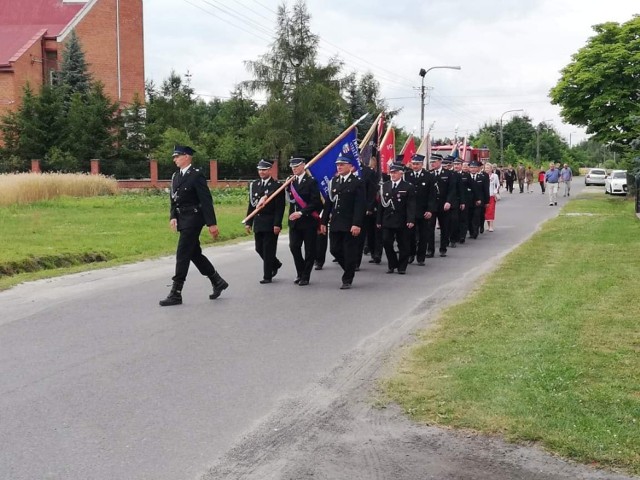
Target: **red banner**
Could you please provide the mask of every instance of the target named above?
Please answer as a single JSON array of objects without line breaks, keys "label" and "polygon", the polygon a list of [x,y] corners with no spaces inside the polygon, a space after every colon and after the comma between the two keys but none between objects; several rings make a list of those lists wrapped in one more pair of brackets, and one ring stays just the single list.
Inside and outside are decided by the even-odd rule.
[{"label": "red banner", "polygon": [[395,132],[393,128],[389,128],[386,133],[380,145],[380,151],[379,149],[381,171],[384,173],[388,173],[389,165],[394,162],[395,158]]},{"label": "red banner", "polygon": [[403,151],[403,164],[406,165],[411,162],[411,159],[416,152],[417,148],[416,149],[415,141],[413,135],[410,136],[405,144]]}]

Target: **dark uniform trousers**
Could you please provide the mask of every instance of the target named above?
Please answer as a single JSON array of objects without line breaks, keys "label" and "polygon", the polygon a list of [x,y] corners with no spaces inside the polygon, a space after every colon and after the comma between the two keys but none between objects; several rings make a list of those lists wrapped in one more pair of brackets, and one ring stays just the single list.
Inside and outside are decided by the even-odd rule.
[{"label": "dark uniform trousers", "polygon": [[[394,228],[390,228],[386,227],[382,229],[383,233],[383,241],[384,249],[388,262],[388,269],[396,269],[401,272],[406,271],[408,263],[412,230],[406,227]],[[398,252],[396,253],[394,246],[394,242],[397,242]]]},{"label": "dark uniform trousers", "polygon": [[460,205],[465,204],[465,188],[462,179],[462,173],[453,170],[452,183],[450,187],[455,189],[455,202],[451,206],[451,211],[449,215],[449,244],[454,245],[460,241],[460,232],[461,216]]},{"label": "dark uniform trousers", "polygon": [[321,267],[323,266],[326,260],[326,255],[328,244],[328,234],[322,234],[318,232],[316,239],[316,247],[315,264]]},{"label": "dark uniform trousers", "polygon": [[480,227],[483,223],[485,207],[485,199],[486,189],[484,180],[481,174],[475,174],[476,179],[471,174],[471,181],[469,185],[471,190],[469,205],[468,221],[469,229],[469,234],[471,238],[477,238],[479,233]]},{"label": "dark uniform trousers", "polygon": [[170,219],[176,219],[179,233],[179,239],[176,252],[176,261],[175,274],[172,281],[185,283],[191,261],[201,274],[209,277],[217,273],[211,262],[203,255],[200,243],[200,233],[205,225],[216,225],[216,218],[211,195],[207,185],[206,179],[200,170],[190,166],[185,175],[180,175],[177,171],[172,178],[170,215]]},{"label": "dark uniform trousers", "polygon": [[255,246],[256,251],[263,261],[263,279],[271,279],[275,270],[279,269],[282,265],[281,261],[276,257],[278,237],[274,232],[263,231],[265,232],[254,232]]},{"label": "dark uniform trousers", "polygon": [[430,221],[424,218],[425,212],[433,212],[437,210],[436,199],[436,190],[435,181],[432,175],[431,175],[423,169],[417,172],[409,172],[404,175],[405,180],[413,185],[415,189],[416,203],[416,212],[415,225],[413,230],[410,234],[410,256],[415,257],[418,262],[424,262],[426,256],[428,233],[430,226]]},{"label": "dark uniform trousers", "polygon": [[437,210],[434,216],[429,220],[427,240],[427,253],[432,256],[435,251],[435,222],[437,221],[440,228],[440,241],[439,250],[441,254],[446,254],[450,236],[450,223],[451,209],[445,212],[444,207],[445,203],[449,203],[452,207],[456,204],[455,191],[455,187],[453,184],[453,172],[442,169],[440,175],[433,172],[429,173],[434,176],[437,184]]},{"label": "dark uniform trousers", "polygon": [[[295,221],[289,220],[289,246],[294,262],[298,279],[308,281],[317,256],[317,243],[319,219],[318,213],[322,207],[322,202],[317,182],[313,177],[305,175],[300,183],[297,179],[293,181],[290,187],[290,215],[296,212],[300,212],[304,215]],[[293,195],[293,189],[304,203],[304,207],[298,204]]]},{"label": "dark uniform trousers", "polygon": [[[363,166],[361,172],[361,177],[365,185],[366,204],[367,204],[366,210],[370,214],[365,214],[361,232],[359,236],[360,247],[358,263],[358,267],[360,266],[365,246],[366,245],[373,260],[380,260],[382,253],[382,239],[381,232],[377,229],[376,224],[378,184],[378,178],[375,171],[371,168],[367,166]],[[378,234],[376,243],[376,232]]]},{"label": "dark uniform trousers", "polygon": [[335,176],[330,185],[330,193],[333,200],[327,204],[323,214],[323,224],[329,226],[330,253],[334,256],[343,270],[342,280],[343,284],[352,284],[360,257],[361,241],[357,236],[353,236],[350,230],[352,226],[362,227],[365,214],[366,204],[365,186],[363,180],[351,173],[345,183],[340,183]]},{"label": "dark uniform trousers", "polygon": [[[191,261],[192,261],[201,274],[208,277],[213,275],[217,272],[207,257],[203,255],[199,239],[203,226],[197,227],[192,227],[184,228],[179,231],[180,235],[177,248],[176,257],[176,264],[175,275],[172,279],[172,281],[185,283]],[[178,223],[183,216],[185,215],[178,215]]]}]

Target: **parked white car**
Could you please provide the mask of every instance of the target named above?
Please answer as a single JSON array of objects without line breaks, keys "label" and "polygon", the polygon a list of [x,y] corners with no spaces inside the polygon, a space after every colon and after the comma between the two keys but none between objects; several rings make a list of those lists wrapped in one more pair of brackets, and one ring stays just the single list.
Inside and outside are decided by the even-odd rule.
[{"label": "parked white car", "polygon": [[617,194],[626,195],[628,190],[627,183],[627,174],[626,170],[613,170],[609,176],[605,180],[605,194]]},{"label": "parked white car", "polygon": [[585,177],[585,186],[594,185],[605,185],[605,181],[607,176],[605,169],[595,168],[591,168]]}]

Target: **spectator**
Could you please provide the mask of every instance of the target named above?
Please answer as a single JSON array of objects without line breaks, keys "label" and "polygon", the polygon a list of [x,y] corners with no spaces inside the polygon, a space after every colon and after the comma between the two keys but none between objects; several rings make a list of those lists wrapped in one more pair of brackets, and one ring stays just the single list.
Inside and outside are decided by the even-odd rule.
[{"label": "spectator", "polygon": [[563,169],[560,172],[560,182],[564,184],[564,190],[563,197],[567,197],[570,196],[570,190],[572,178],[572,171],[566,162]]}]

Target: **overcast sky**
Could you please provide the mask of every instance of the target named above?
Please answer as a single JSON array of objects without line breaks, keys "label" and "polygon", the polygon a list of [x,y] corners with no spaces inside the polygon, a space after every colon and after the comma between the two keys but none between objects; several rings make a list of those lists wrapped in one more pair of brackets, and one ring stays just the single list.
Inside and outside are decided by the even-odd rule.
[{"label": "overcast sky", "polygon": [[[322,63],[335,54],[344,62],[344,72],[372,72],[381,85],[382,94],[392,108],[403,108],[395,122],[409,131],[420,132],[420,68],[461,65],[461,70],[431,69],[423,81],[429,92],[425,108],[425,132],[434,121],[433,138],[453,137],[457,126],[459,136],[476,132],[485,122],[506,121],[517,112],[504,114],[507,110],[521,109],[536,123],[549,120],[559,133],[574,144],[585,138],[583,129],[561,123],[558,107],[549,104],[548,91],[557,82],[561,70],[594,33],[591,26],[609,21],[624,23],[640,12],[640,2],[636,0],[400,0],[394,1],[358,0],[307,0],[312,32],[320,36],[319,57]],[[256,59],[267,50],[274,37],[277,6],[283,2],[274,0],[144,0],[146,77],[158,84],[173,70],[180,74],[190,73],[192,87],[204,98],[228,98],[236,83],[250,78],[243,61]],[[255,100],[264,103],[264,96],[256,95]]]}]

